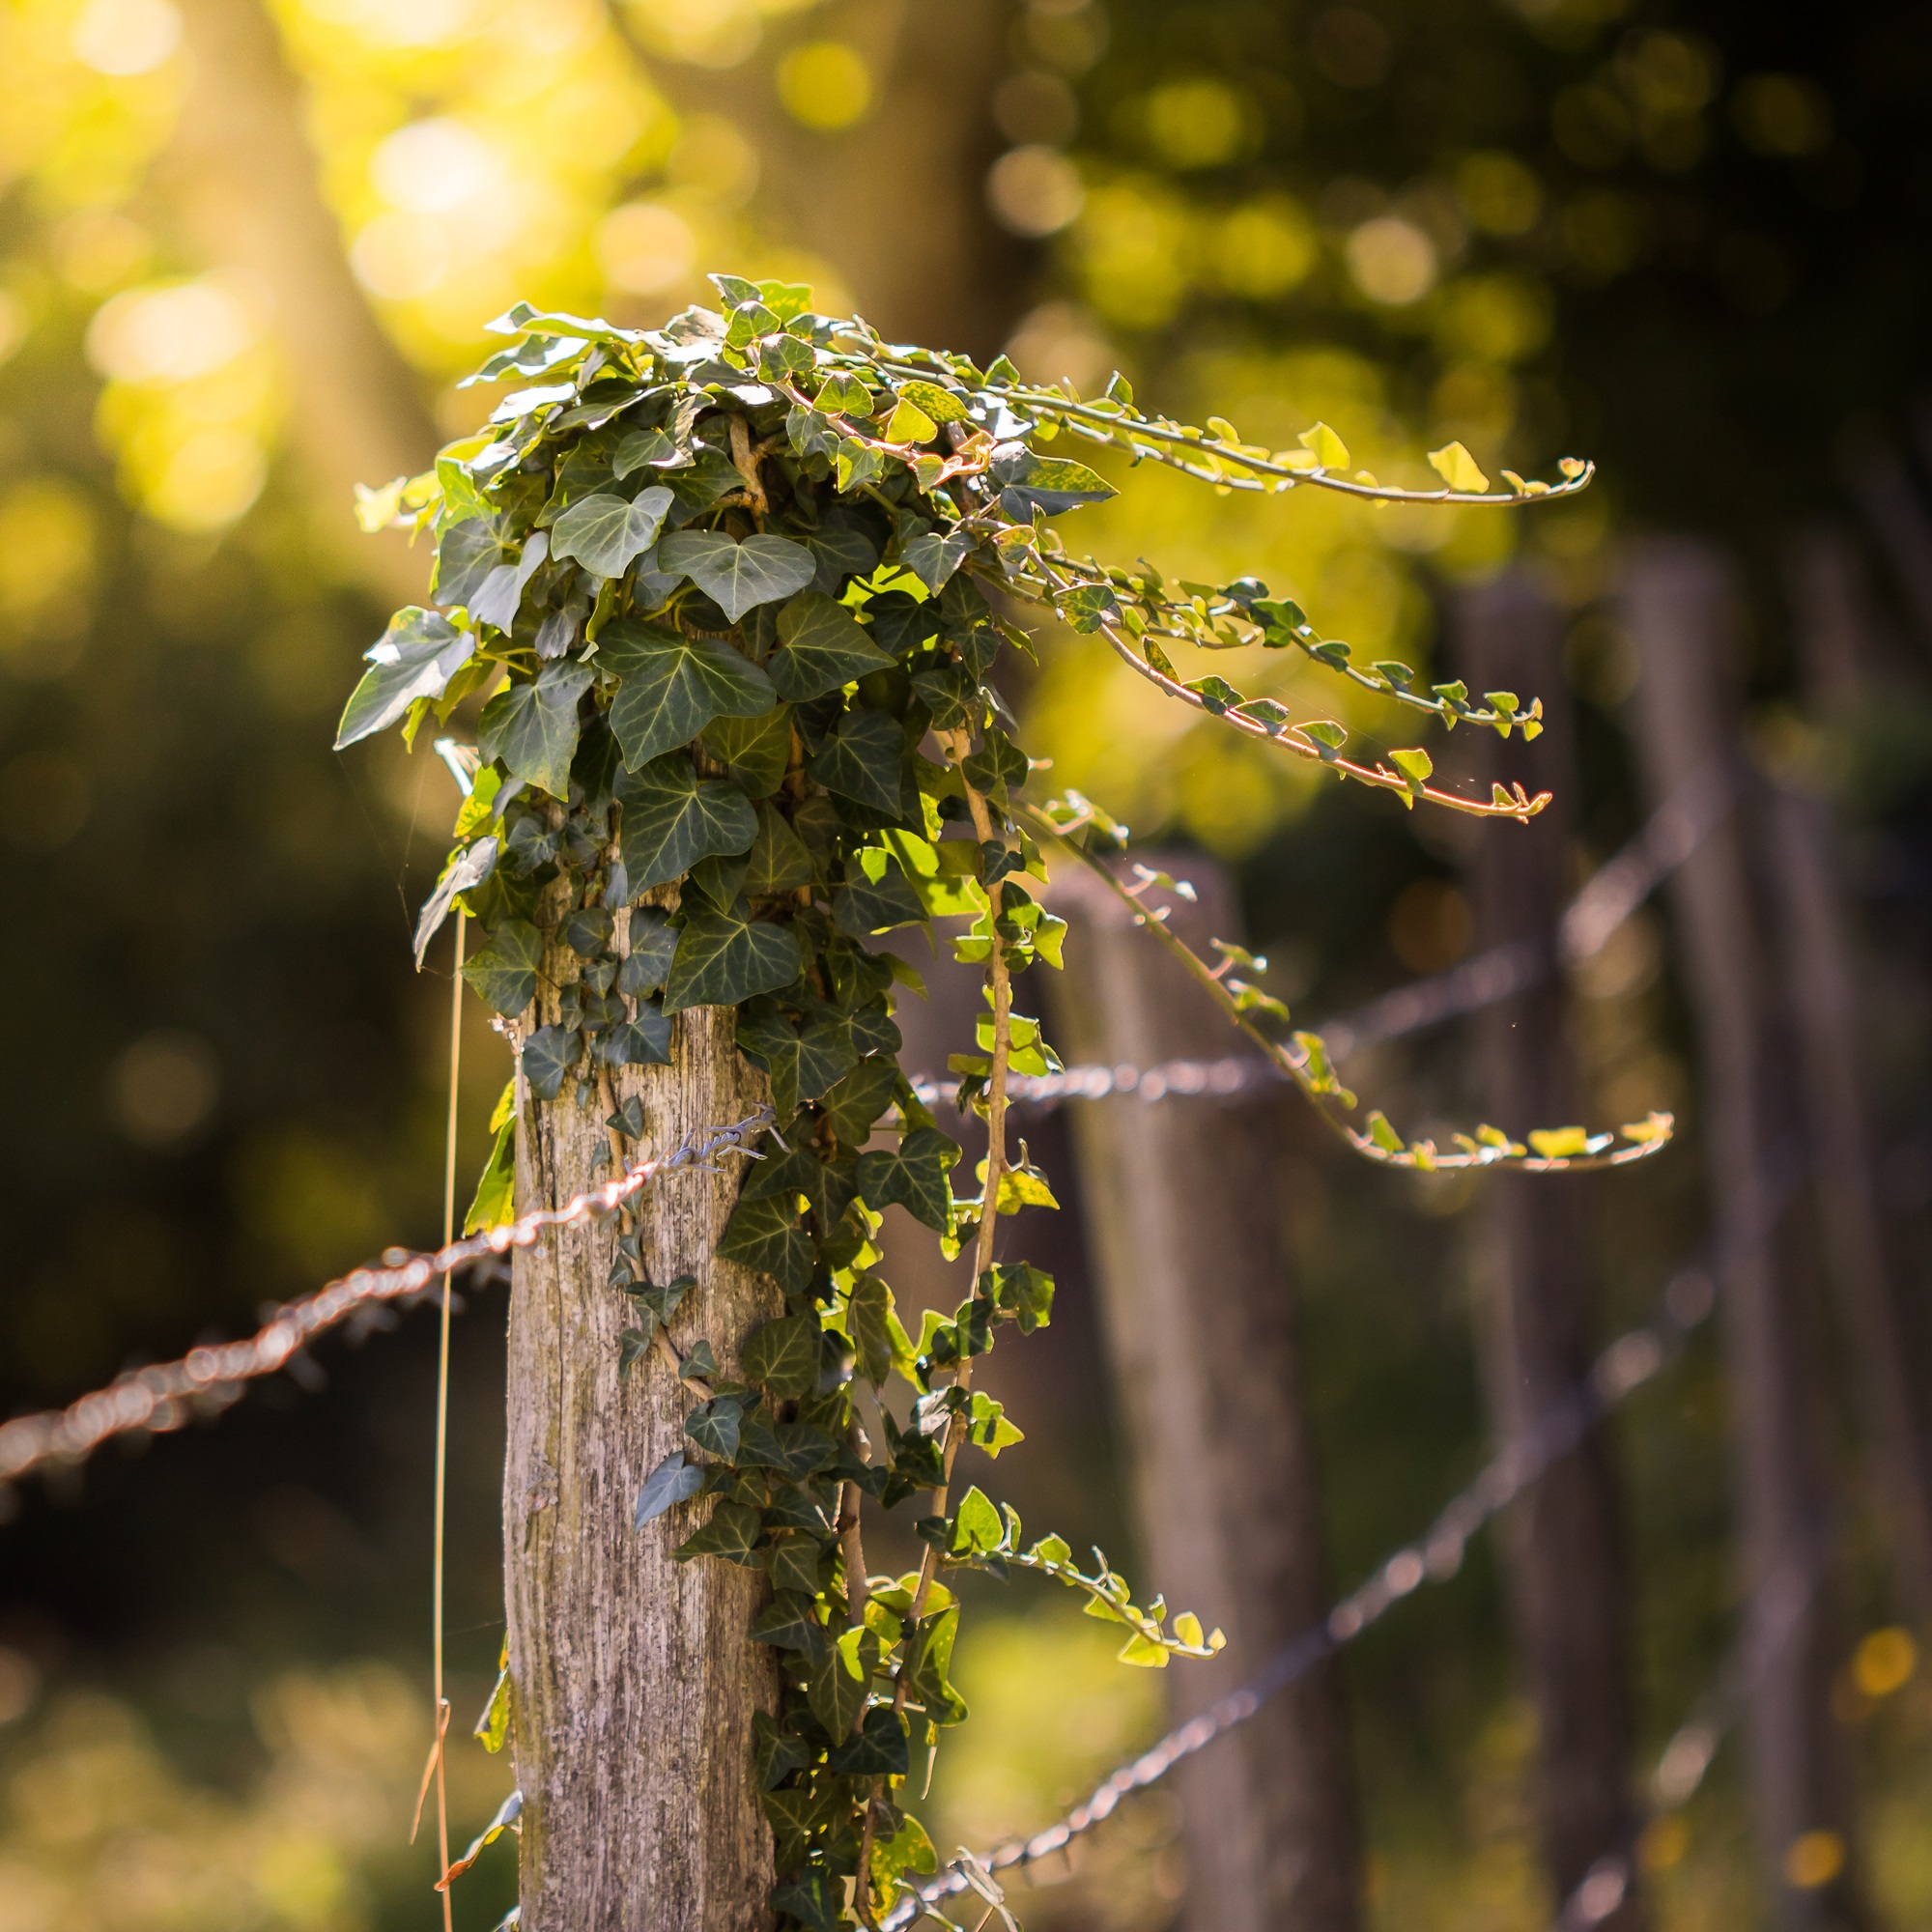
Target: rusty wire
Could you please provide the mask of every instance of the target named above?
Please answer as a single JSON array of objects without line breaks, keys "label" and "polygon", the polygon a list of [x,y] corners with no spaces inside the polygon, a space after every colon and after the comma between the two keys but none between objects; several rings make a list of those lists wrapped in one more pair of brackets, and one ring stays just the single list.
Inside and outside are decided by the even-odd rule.
[{"label": "rusty wire", "polygon": [[359,1268],[281,1308],[248,1340],[195,1348],[180,1360],[139,1368],[62,1409],[20,1416],[0,1425],[0,1483],[10,1482],[49,1462],[78,1463],[110,1437],[135,1431],[161,1432],[181,1427],[196,1412],[224,1406],[239,1396],[242,1383],[279,1371],[317,1336],[364,1309],[415,1295],[454,1270],[532,1244],[544,1230],[571,1227],[613,1212],[652,1183],[681,1170],[703,1169],[719,1153],[739,1152],[757,1159],[746,1143],[773,1122],[773,1111],[767,1106],[732,1125],[696,1133],[668,1154],[632,1162],[617,1179],[578,1194],[560,1208],[543,1208],[425,1253],[387,1248],[379,1264]]}]

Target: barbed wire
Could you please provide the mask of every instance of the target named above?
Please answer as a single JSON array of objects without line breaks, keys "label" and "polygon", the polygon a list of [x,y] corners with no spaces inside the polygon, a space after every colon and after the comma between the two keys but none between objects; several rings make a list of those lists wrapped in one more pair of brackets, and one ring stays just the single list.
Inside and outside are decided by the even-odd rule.
[{"label": "barbed wire", "polygon": [[619,1177],[577,1195],[561,1208],[531,1210],[517,1219],[425,1252],[384,1249],[379,1265],[363,1266],[279,1309],[246,1341],[200,1346],[179,1360],[137,1369],[62,1409],[20,1416],[0,1425],[0,1483],[11,1482],[47,1462],[78,1463],[112,1436],[136,1431],[162,1432],[182,1427],[196,1410],[219,1409],[239,1397],[242,1383],[286,1368],[312,1339],[361,1311],[419,1294],[440,1276],[531,1244],[544,1230],[565,1228],[610,1214],[653,1183],[680,1171],[711,1171],[715,1157],[728,1151],[762,1158],[745,1144],[774,1122],[773,1109],[764,1106],[736,1124],[696,1132],[669,1153],[630,1162]]},{"label": "barbed wire", "polygon": [[[1332,1060],[1418,1032],[1444,1020],[1486,1009],[1544,981],[1558,966],[1572,971],[1593,958],[1659,886],[1693,854],[1729,810],[1738,790],[1731,762],[1718,759],[1705,767],[1652,813],[1643,826],[1571,899],[1550,941],[1523,940],[1490,948],[1473,958],[1388,992],[1317,1028]],[[1254,1052],[1208,1059],[1174,1059],[1150,1065],[1079,1064],[1043,1075],[1008,1074],[1009,1100],[1043,1112],[1069,1101],[1132,1094],[1151,1104],[1174,1097],[1234,1098],[1293,1084],[1284,1068]],[[951,1090],[935,1076],[921,1072],[911,1083],[921,1103],[932,1107]]]},{"label": "barbed wire", "polygon": [[[1187,1758],[1258,1715],[1266,1704],[1363,1633],[1426,1582],[1442,1583],[1459,1574],[1469,1540],[1603,1420],[1672,1360],[1717,1304],[1716,1280],[1771,1235],[1802,1177],[1794,1160],[1774,1185],[1755,1192],[1756,1211],[1708,1265],[1690,1260],[1673,1272],[1650,1320],[1613,1340],[1598,1355],[1587,1375],[1494,1458],[1438,1514],[1422,1536],[1387,1556],[1363,1583],[1274,1656],[1255,1677],[1114,1771],[1083,1803],[1031,1837],[1006,1841],[982,1856],[963,1855],[901,1899],[881,1920],[882,1932],[903,1932],[924,1916],[951,1924],[931,1906],[976,1887],[974,1875],[1019,1870],[1062,1851],[1113,1814],[1122,1798],[1154,1785]],[[1705,1718],[1701,1759],[1684,1793],[1693,1789],[1723,1733]],[[1674,1776],[1688,1776],[1693,1746],[1684,1743]],[[1734,1705],[1747,1695],[1748,1684],[1741,1681],[1728,1693]],[[1576,1926],[1594,1924],[1616,1908],[1614,1901]],[[1589,1896],[1593,1907],[1608,1894],[1607,1878]],[[1760,1628],[1756,1651],[1768,1649]]]}]

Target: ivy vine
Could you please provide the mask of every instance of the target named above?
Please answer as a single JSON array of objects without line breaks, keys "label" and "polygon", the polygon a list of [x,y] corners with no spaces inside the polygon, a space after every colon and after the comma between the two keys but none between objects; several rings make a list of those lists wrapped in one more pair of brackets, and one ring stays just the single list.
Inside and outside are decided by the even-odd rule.
[{"label": "ivy vine", "polygon": [[[640,1101],[615,1102],[615,1070],[668,1063],[676,1012],[733,1007],[738,1049],[767,1074],[778,1128],[744,1185],[719,1252],[777,1282],[787,1311],[742,1339],[733,1379],[705,1341],[679,1354],[668,1327],[695,1283],[647,1280],[634,1231],[621,1232],[609,1288],[629,1300],[620,1374],[656,1353],[691,1391],[686,1445],[642,1479],[638,1527],[691,1512],[674,1553],[763,1570],[771,1592],[750,1634],[782,1659],[782,1708],[758,1719],[754,1776],[776,1841],[780,1923],[821,1931],[880,1918],[936,1857],[903,1798],[945,1728],[967,1715],[951,1677],[960,1571],[1037,1571],[1083,1594],[1089,1613],[1122,1626],[1126,1663],[1212,1657],[1222,1636],[1132,1592],[1098,1551],[1086,1569],[1057,1535],[1029,1542],[1013,1510],[952,1479],[966,1441],[996,1457],[1022,1434],[973,1376],[997,1340],[1050,1321],[1054,1281],[1026,1261],[992,1259],[998,1218],[1055,1204],[1046,1178],[1007,1145],[1007,1077],[1059,1066],[1018,986],[1037,964],[1059,965],[1065,924],[1043,902],[1042,838],[1096,864],[1124,835],[1086,801],[1023,802],[1030,767],[991,678],[1002,649],[1032,650],[1009,611],[1027,603],[1106,639],[1144,677],[1228,725],[1403,799],[1521,820],[1544,804],[1516,787],[1476,802],[1437,788],[1419,747],[1371,763],[1344,756],[1343,727],[1175,668],[1169,648],[1285,647],[1438,720],[1535,735],[1540,707],[1449,684],[1420,692],[1404,665],[1360,666],[1263,583],[1176,584],[1069,554],[1052,520],[1116,494],[1098,472],[1045,447],[1066,433],[1176,467],[1220,489],[1324,489],[1435,501],[1520,501],[1583,487],[1587,467],[1495,496],[1460,444],[1433,455],[1445,488],[1404,492],[1357,471],[1324,424],[1284,453],[1141,414],[1120,377],[1096,400],[1024,384],[1011,366],[885,344],[863,323],[814,313],[806,287],[715,276],[721,302],[645,331],[517,306],[490,327],[511,340],[469,380],[517,382],[481,433],[443,449],[433,471],[363,494],[362,524],[434,533],[433,606],[396,613],[343,712],[338,747],[399,725],[407,741],[484,696],[453,851],[416,929],[416,957],[459,904],[485,933],[464,975],[512,1037],[528,1096],[604,1106],[614,1155],[645,1135]],[[985,1005],[972,1048],[952,1057],[958,1108],[985,1121],[988,1154],[962,1191],[960,1152],[901,1069],[894,1000],[921,979],[880,935],[952,920],[954,956],[985,969]],[[1351,1141],[1392,1165],[1582,1165],[1652,1151],[1670,1131],[1662,1116],[1607,1138],[1563,1128],[1520,1142],[1486,1127],[1452,1153],[1406,1142],[1376,1113]],[[973,1265],[969,1298],[908,1332],[879,1267],[882,1210],[896,1204]],[[1317,1038],[1238,972],[1258,963],[1230,946],[1200,980],[1328,1112],[1352,1108]],[[868,1575],[861,1538],[861,1499],[916,1508],[923,1561],[903,1577]],[[520,1090],[512,1082],[469,1226],[509,1218]],[[540,974],[574,961],[554,1022],[530,1024]],[[857,1383],[868,1384],[882,1440],[861,1428]],[[501,1743],[507,1686],[478,1728]],[[1159,876],[1107,877],[1131,899]]]}]

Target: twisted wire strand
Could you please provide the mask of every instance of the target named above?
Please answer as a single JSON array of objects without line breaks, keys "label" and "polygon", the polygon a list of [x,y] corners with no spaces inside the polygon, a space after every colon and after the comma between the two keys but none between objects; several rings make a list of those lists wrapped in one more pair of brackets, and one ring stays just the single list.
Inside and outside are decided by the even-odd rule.
[{"label": "twisted wire strand", "polygon": [[16,1479],[48,1461],[78,1463],[110,1437],[137,1430],[160,1432],[183,1426],[196,1409],[219,1408],[238,1398],[242,1382],[280,1371],[309,1341],[365,1308],[413,1296],[454,1270],[532,1244],[545,1230],[572,1227],[610,1214],[654,1183],[680,1171],[705,1168],[718,1154],[736,1152],[759,1158],[747,1144],[774,1122],[773,1111],[765,1106],[735,1124],[700,1131],[668,1153],[632,1162],[618,1178],[576,1195],[561,1208],[535,1209],[508,1223],[449,1242],[431,1252],[384,1249],[380,1265],[362,1266],[275,1312],[255,1335],[243,1341],[197,1347],[180,1360],[143,1367],[65,1407],[14,1418],[0,1426],[0,1484]]}]

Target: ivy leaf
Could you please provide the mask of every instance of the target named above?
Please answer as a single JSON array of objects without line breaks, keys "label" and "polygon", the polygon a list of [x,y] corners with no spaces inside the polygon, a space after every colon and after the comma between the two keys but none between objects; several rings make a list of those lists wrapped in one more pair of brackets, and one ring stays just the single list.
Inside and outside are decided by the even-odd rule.
[{"label": "ivy leaf", "polygon": [[867,1272],[852,1288],[847,1310],[847,1332],[858,1353],[860,1372],[876,1387],[882,1385],[895,1365],[912,1360],[912,1344],[896,1315],[891,1287],[878,1274]]},{"label": "ivy leaf", "polygon": [[768,1792],[796,1771],[804,1769],[810,1756],[802,1739],[787,1731],[782,1731],[769,1714],[757,1712],[753,1715],[754,1744],[754,1763],[761,1791]]},{"label": "ivy leaf", "polygon": [[1028,1264],[994,1264],[980,1277],[980,1293],[994,1304],[1001,1315],[1015,1319],[1022,1336],[1049,1323],[1055,1285],[1053,1276]]},{"label": "ivy leaf", "polygon": [[526,920],[509,920],[495,929],[488,942],[464,964],[463,976],[473,991],[496,1012],[511,1019],[522,1013],[535,994],[544,946],[542,934]]},{"label": "ivy leaf", "polygon": [[1491,482],[1461,440],[1453,440],[1440,448],[1428,452],[1428,461],[1454,492],[1488,493]]},{"label": "ivy leaf", "polygon": [[451,677],[474,655],[474,635],[458,629],[441,613],[411,605],[395,613],[379,641],[364,655],[373,668],[358,681],[342,713],[334,745],[337,752],[394,724],[420,698],[440,696]]},{"label": "ivy leaf", "polygon": [[779,1539],[766,1553],[767,1574],[775,1591],[788,1590],[800,1592],[809,1599],[815,1596],[820,1586],[821,1546],[810,1535],[790,1535]]},{"label": "ivy leaf", "polygon": [[738,1006],[757,994],[788,985],[802,970],[798,940],[788,928],[753,919],[746,901],[739,898],[729,909],[692,910],[679,935],[665,992],[664,1007],[668,1014],[703,1005]]},{"label": "ivy leaf", "polygon": [[838,1775],[867,1776],[882,1775],[902,1776],[908,1775],[909,1757],[905,1719],[884,1704],[867,1712],[862,1729],[834,1749],[829,1760],[830,1769]]},{"label": "ivy leaf", "polygon": [[945,1234],[951,1228],[951,1193],[948,1176],[960,1157],[960,1146],[935,1128],[921,1127],[902,1137],[896,1148],[872,1150],[861,1155],[858,1172],[859,1192],[874,1210],[893,1205],[900,1206],[925,1226]]},{"label": "ivy leaf", "polygon": [[847,712],[809,764],[811,776],[833,792],[895,816],[900,810],[904,732],[898,722],[884,712],[864,709]]},{"label": "ivy leaf", "polygon": [[879,550],[864,530],[850,526],[828,522],[802,538],[817,562],[814,587],[835,597],[847,577],[867,575],[879,563]]},{"label": "ivy leaf", "polygon": [[662,427],[631,431],[622,438],[611,459],[612,473],[620,482],[646,466],[667,469],[688,466],[692,460],[690,451],[682,446],[668,431]]},{"label": "ivy leaf", "polygon": [[726,769],[726,775],[753,799],[767,798],[781,789],[789,761],[791,743],[791,706],[782,704],[754,717],[733,716],[718,718],[705,726],[702,736],[705,747]]},{"label": "ivy leaf", "polygon": [[875,1840],[871,1867],[875,1891],[875,1917],[881,1917],[890,1907],[905,1873],[930,1874],[937,1869],[937,1853],[928,1834],[919,1820],[906,1813],[895,1833]]},{"label": "ivy leaf", "polygon": [[869,1136],[873,1124],[891,1104],[899,1075],[895,1062],[881,1057],[867,1060],[823,1095],[824,1114],[837,1139],[852,1147],[861,1146]]},{"label": "ivy leaf", "polygon": [[[858,1051],[848,1030],[835,1019],[820,1018],[800,1029],[772,1009],[741,1013],[737,1029],[737,1045],[766,1069],[772,1081],[774,1101],[781,1116],[789,1117],[801,1103],[816,1099],[858,1065]],[[764,1189],[764,1169],[748,1180],[745,1198],[756,1198]]]},{"label": "ivy leaf", "polygon": [[965,1703],[949,1682],[950,1662],[958,1625],[959,1607],[955,1605],[922,1620],[904,1666],[915,1697],[923,1704],[928,1716],[940,1724],[956,1724],[968,1716]]},{"label": "ivy leaf", "polygon": [[462,519],[445,526],[439,537],[431,592],[439,603],[447,606],[467,606],[492,573],[510,559],[510,548],[503,540],[504,518],[495,515]]},{"label": "ivy leaf", "polygon": [[[467,1236],[515,1219],[514,1193],[516,1120],[513,1111],[497,1125],[492,1151],[479,1179],[465,1218],[463,1232]],[[514,1095],[514,1082],[508,1093]]]},{"label": "ivy leaf", "polygon": [[847,859],[845,881],[834,895],[833,914],[836,929],[857,938],[924,922],[927,916],[926,906],[906,877],[897,860],[879,847],[864,847]]},{"label": "ivy leaf", "polygon": [[738,1397],[724,1394],[707,1401],[686,1418],[685,1433],[698,1447],[724,1463],[733,1463],[737,1457],[743,1419],[743,1406]]},{"label": "ivy leaf", "polygon": [[1586,1128],[1575,1126],[1531,1130],[1525,1137],[1530,1146],[1539,1156],[1548,1159],[1572,1157],[1586,1153],[1589,1150],[1589,1134]]},{"label": "ivy leaf", "polygon": [[956,529],[927,532],[914,538],[903,547],[902,557],[905,566],[934,593],[939,591],[971,553],[973,540],[969,531]]},{"label": "ivy leaf", "polygon": [[1433,774],[1433,761],[1427,752],[1420,749],[1394,750],[1389,753],[1390,761],[1394,764],[1412,791],[1419,790]]},{"label": "ivy leaf", "polygon": [[809,887],[814,875],[810,853],[781,811],[768,802],[757,809],[757,832],[751,848],[742,888],[748,897],[777,895]]},{"label": "ivy leaf", "polygon": [[579,1032],[548,1024],[534,1032],[525,1044],[523,1056],[524,1068],[532,1092],[545,1101],[554,1101],[561,1090],[563,1080],[582,1055],[582,1038]]},{"label": "ivy leaf", "polygon": [[623,749],[625,765],[631,770],[688,743],[718,716],[756,717],[772,709],[776,696],[764,672],[723,639],[688,637],[631,619],[619,619],[600,632],[598,663],[621,680],[610,709],[610,723]]},{"label": "ivy leaf", "polygon": [[806,1651],[812,1647],[811,1633],[822,1631],[823,1627],[813,1613],[812,1595],[789,1589],[778,1589],[770,1602],[753,1622],[749,1634],[753,1640],[787,1650]]},{"label": "ivy leaf", "polygon": [[1072,460],[1041,458],[1021,442],[1001,445],[990,467],[990,475],[1002,488],[999,501],[1002,512],[1013,524],[1029,524],[1036,508],[1050,517],[1085,504],[1106,500],[1119,493],[1094,470]]},{"label": "ivy leaf", "polygon": [[673,500],[672,490],[660,485],[644,489],[633,502],[615,495],[601,493],[583,497],[563,511],[552,529],[552,554],[558,559],[574,557],[598,578],[619,579],[634,559],[654,545]]},{"label": "ivy leaf", "polygon": [[744,853],[757,832],[757,814],[738,787],[725,781],[699,781],[689,757],[673,752],[653,760],[620,781],[617,794],[622,810],[618,846],[632,895],[681,877],[704,857]]},{"label": "ivy leaf", "polygon": [[1299,435],[1299,442],[1312,453],[1317,467],[1334,470],[1347,469],[1350,460],[1347,445],[1335,431],[1324,423],[1319,422]]},{"label": "ivy leaf", "polygon": [[1005,1525],[996,1507],[977,1486],[972,1486],[961,1499],[953,1518],[949,1553],[957,1556],[985,1553],[998,1549],[1005,1539]]},{"label": "ivy leaf", "polygon": [[718,1556],[746,1568],[757,1568],[754,1547],[761,1528],[760,1512],[748,1505],[724,1500],[718,1504],[709,1521],[672,1552],[675,1560],[682,1562],[700,1556]]},{"label": "ivy leaf", "polygon": [[835,1641],[825,1633],[809,1653],[807,1698],[812,1714],[834,1738],[843,1738],[851,1732],[864,1707],[869,1681],[878,1664],[879,1643],[876,1634],[866,1627],[847,1631]]},{"label": "ivy leaf", "polygon": [[656,991],[665,984],[673,957],[678,935],[663,913],[651,908],[637,907],[631,910],[629,935],[630,953],[619,968],[616,983],[619,992],[630,997],[640,997]]},{"label": "ivy leaf", "polygon": [[720,1257],[772,1277],[788,1293],[797,1292],[810,1280],[817,1260],[814,1245],[800,1225],[796,1206],[777,1198],[739,1201],[716,1251]]},{"label": "ivy leaf", "polygon": [[810,700],[893,662],[849,610],[817,590],[806,590],[786,604],[778,617],[778,646],[764,668],[781,696],[797,701]]},{"label": "ivy leaf", "polygon": [[421,909],[414,936],[413,951],[417,971],[421,972],[427,947],[447,917],[458,895],[484,882],[494,869],[498,848],[497,838],[492,835],[452,855],[431,897]]},{"label": "ivy leaf", "polygon": [[489,1700],[473,1728],[472,1735],[482,1742],[485,1750],[493,1754],[500,1751],[507,1735],[511,1713],[511,1690],[508,1640],[506,1633],[499,1660],[499,1670]]},{"label": "ivy leaf", "polygon": [[578,700],[596,675],[591,665],[562,658],[546,665],[535,681],[513,682],[497,693],[485,707],[478,724],[478,747],[485,760],[500,759],[513,775],[559,799],[566,797],[579,735]]},{"label": "ivy leaf", "polygon": [[782,1399],[809,1395],[817,1384],[819,1325],[815,1315],[800,1314],[762,1323],[748,1339],[742,1352],[743,1372],[749,1380],[764,1384],[772,1395]]},{"label": "ivy leaf", "polygon": [[[781,1790],[765,1790],[759,1798],[776,1841],[776,1865],[782,1870],[800,1864],[812,1838],[829,1824],[844,1802],[822,1782],[817,1785]],[[776,1909],[781,1896],[787,1901],[781,1909],[799,1914],[789,1901],[803,1893],[815,1896],[822,1883],[821,1875],[815,1874],[774,1889],[773,1902]],[[828,1932],[823,1924],[814,1924],[814,1932]],[[836,1932],[838,1918],[832,1918],[832,1932]],[[828,1889],[825,1902],[832,1905]]]},{"label": "ivy leaf", "polygon": [[714,1379],[722,1373],[708,1339],[700,1338],[692,1344],[679,1370],[681,1379]]},{"label": "ivy leaf", "polygon": [[670,1065],[670,1021],[655,1001],[639,1000],[636,1018],[618,1023],[598,1036],[594,1048],[599,1063],[613,1068],[639,1065]]},{"label": "ivy leaf", "polygon": [[518,560],[502,563],[490,570],[479,586],[465,601],[472,618],[479,624],[488,623],[508,636],[513,629],[526,585],[549,555],[550,543],[549,532],[536,531],[525,543]]},{"label": "ivy leaf", "polygon": [[687,1463],[682,1450],[675,1450],[654,1469],[640,1491],[635,1512],[635,1525],[639,1529],[679,1502],[696,1494],[703,1483],[704,1473],[701,1467]]},{"label": "ivy leaf", "polygon": [[815,559],[803,545],[772,535],[753,535],[741,543],[722,531],[680,530],[661,540],[657,553],[658,567],[664,572],[687,575],[736,623],[751,608],[783,599],[810,584],[816,573]]}]

